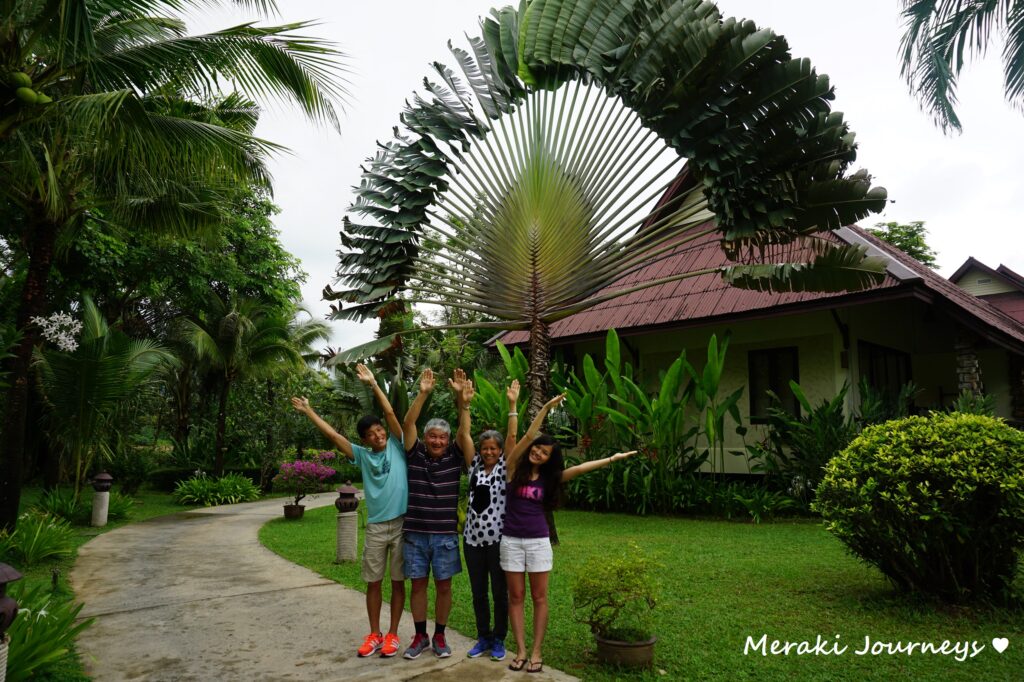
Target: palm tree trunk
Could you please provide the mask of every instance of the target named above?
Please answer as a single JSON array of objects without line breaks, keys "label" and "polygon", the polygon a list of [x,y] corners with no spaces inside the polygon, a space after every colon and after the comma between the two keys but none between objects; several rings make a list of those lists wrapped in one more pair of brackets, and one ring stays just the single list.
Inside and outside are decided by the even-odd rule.
[{"label": "palm tree trunk", "polygon": [[[528,408],[528,417],[531,421],[549,399],[551,346],[549,325],[535,317],[530,330],[529,355],[529,369],[527,377],[530,393],[530,398]],[[558,535],[553,512],[547,511],[545,515],[549,528],[549,535],[551,543],[555,545],[559,544]]]},{"label": "palm tree trunk", "polygon": [[224,472],[226,419],[227,405],[230,387],[230,380],[225,377],[220,391],[216,429],[215,452],[214,473],[216,477],[222,476]]},{"label": "palm tree trunk", "polygon": [[17,522],[24,465],[27,414],[30,384],[30,373],[33,350],[39,340],[39,329],[30,323],[31,318],[43,315],[46,307],[46,295],[58,226],[47,220],[38,220],[31,223],[28,250],[28,267],[16,319],[17,328],[22,330],[22,336],[7,364],[10,385],[7,393],[2,431],[3,441],[0,451],[0,528],[13,531]]}]

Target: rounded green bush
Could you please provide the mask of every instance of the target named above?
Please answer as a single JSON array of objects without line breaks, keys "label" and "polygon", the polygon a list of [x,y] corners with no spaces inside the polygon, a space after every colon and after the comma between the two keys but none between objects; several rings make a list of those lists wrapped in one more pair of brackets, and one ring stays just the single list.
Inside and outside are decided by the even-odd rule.
[{"label": "rounded green bush", "polygon": [[993,417],[955,413],[934,413],[927,417],[915,416],[868,427],[850,445],[829,462],[813,508],[823,516],[827,527],[857,556],[880,569],[898,589],[926,594],[946,601],[1001,600],[1009,598],[1024,537],[1024,434]]}]

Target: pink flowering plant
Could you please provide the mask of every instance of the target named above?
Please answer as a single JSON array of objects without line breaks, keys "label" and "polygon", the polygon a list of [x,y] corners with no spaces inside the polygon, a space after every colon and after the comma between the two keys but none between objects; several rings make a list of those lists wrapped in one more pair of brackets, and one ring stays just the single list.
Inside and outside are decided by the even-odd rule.
[{"label": "pink flowering plant", "polygon": [[278,474],[274,477],[273,482],[276,488],[294,493],[294,500],[293,504],[298,505],[307,494],[321,492],[326,489],[328,480],[336,474],[335,469],[325,463],[335,459],[335,453],[330,451],[324,451],[315,454],[306,459],[298,458],[292,461],[282,463]]}]

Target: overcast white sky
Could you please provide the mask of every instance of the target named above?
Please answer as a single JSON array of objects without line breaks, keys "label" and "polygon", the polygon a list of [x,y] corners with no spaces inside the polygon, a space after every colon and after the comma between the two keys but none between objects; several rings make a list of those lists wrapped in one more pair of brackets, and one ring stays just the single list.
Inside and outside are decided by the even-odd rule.
[{"label": "overcast white sky", "polygon": [[[925,220],[943,275],[949,275],[970,255],[993,267],[1001,263],[1024,274],[1021,202],[1024,192],[1024,116],[1004,102],[998,48],[972,66],[960,83],[960,114],[965,133],[955,137],[943,136],[920,110],[900,78],[897,54],[900,32],[897,3],[891,0],[720,0],[722,15],[748,18],[787,37],[794,57],[808,57],[819,72],[828,74],[837,91],[833,108],[844,113],[859,143],[858,167],[867,168],[893,201],[882,215],[862,222]],[[289,147],[293,153],[272,162],[276,202],[283,210],[276,220],[285,248],[300,258],[310,278],[303,291],[307,304],[318,318],[330,312],[320,293],[333,278],[342,217],[352,200],[363,160],[374,153],[376,140],[389,138],[405,101],[428,73],[431,60],[454,65],[446,46],[448,39],[465,48],[464,33],[478,34],[478,18],[504,3],[490,0],[376,0],[356,3],[321,0],[280,0],[282,16],[262,23],[320,20],[308,33],[334,40],[349,56],[351,100],[343,117],[341,134],[313,127],[294,111],[268,111],[256,131],[260,136]],[[332,346],[345,348],[370,339],[376,324],[336,323]],[[233,25],[248,17],[206,14],[191,24],[194,31]]]}]

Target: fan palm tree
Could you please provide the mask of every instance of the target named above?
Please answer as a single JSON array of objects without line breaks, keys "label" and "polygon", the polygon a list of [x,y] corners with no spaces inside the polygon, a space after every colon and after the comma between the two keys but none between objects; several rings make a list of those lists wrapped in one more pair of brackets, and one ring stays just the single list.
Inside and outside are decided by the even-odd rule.
[{"label": "fan palm tree", "polygon": [[1003,43],[1002,56],[1006,99],[1017,108],[1024,106],[1024,4],[1018,0],[901,0],[905,30],[901,40],[902,67],[901,72],[921,106],[944,132],[951,130],[961,132],[962,126],[955,110],[957,103],[956,86],[967,57],[984,54],[995,33],[1001,34]]},{"label": "fan palm tree", "polygon": [[85,476],[96,458],[109,455],[109,442],[118,417],[150,387],[156,384],[159,367],[173,362],[173,356],[149,340],[132,339],[119,330],[110,328],[91,299],[86,298],[82,307],[82,331],[78,347],[71,353],[51,349],[37,350],[35,355],[39,378],[39,386],[46,409],[47,437],[69,460],[74,473],[74,490],[77,498]]},{"label": "fan palm tree", "polygon": [[[482,24],[482,35],[469,39],[470,50],[451,48],[461,74],[441,63],[400,117],[405,128],[368,163],[352,210],[358,222],[346,220],[337,275],[342,290],[327,289],[324,295],[352,305],[335,307],[335,318],[367,319],[402,292],[409,302],[437,302],[481,314],[491,321],[471,326],[530,330],[530,411],[535,412],[547,397],[551,323],[598,303],[649,286],[717,271],[713,267],[630,286],[613,286],[641,266],[712,237],[737,263],[720,271],[727,280],[742,287],[790,289],[856,289],[880,280],[882,265],[857,247],[837,247],[817,235],[853,222],[885,206],[885,189],[872,188],[866,172],[846,174],[855,157],[854,137],[840,114],[829,110],[833,92],[827,77],[816,73],[807,60],[791,58],[785,39],[750,22],[722,18],[713,4],[696,0],[533,0],[493,12]],[[796,264],[763,260],[794,244],[806,244],[817,259]],[[385,338],[338,355],[343,362],[373,353],[390,340]],[[672,183],[685,189],[658,203]]]},{"label": "fan palm tree", "polygon": [[[308,24],[264,27],[247,24],[201,36],[187,36],[181,13],[191,7],[212,3],[186,0],[11,0],[0,3],[0,74],[6,82],[0,93],[0,166],[4,171],[0,197],[20,212],[22,229],[9,239],[28,259],[16,324],[26,330],[10,364],[11,385],[7,397],[0,464],[0,523],[11,529],[17,522],[29,363],[39,335],[27,322],[45,311],[50,270],[57,250],[74,240],[74,229],[88,215],[134,229],[194,230],[214,225],[225,193],[239,185],[270,186],[264,158],[278,147],[251,135],[259,111],[249,96],[295,102],[312,119],[338,126],[334,103],[344,95],[337,52],[323,41],[294,34]],[[236,4],[264,11],[275,9],[270,0],[236,0]],[[240,94],[219,95],[222,82],[234,83]]]}]

